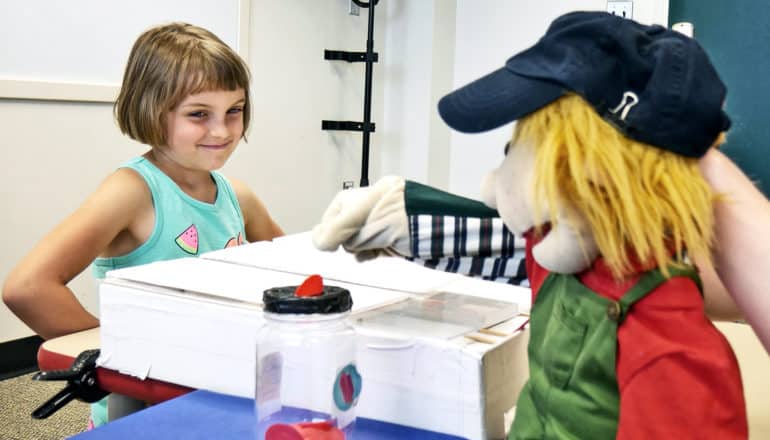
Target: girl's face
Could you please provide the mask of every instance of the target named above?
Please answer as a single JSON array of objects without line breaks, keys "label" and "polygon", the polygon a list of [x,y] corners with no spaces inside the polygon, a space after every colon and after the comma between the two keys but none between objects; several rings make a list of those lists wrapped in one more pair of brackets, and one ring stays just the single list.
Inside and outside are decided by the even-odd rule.
[{"label": "girl's face", "polygon": [[164,150],[164,155],[182,167],[189,169],[210,171],[222,168],[235,149],[243,134],[243,108],[245,104],[245,93],[242,88],[232,91],[207,91],[187,96],[178,106],[166,114],[166,137],[168,146]]}]

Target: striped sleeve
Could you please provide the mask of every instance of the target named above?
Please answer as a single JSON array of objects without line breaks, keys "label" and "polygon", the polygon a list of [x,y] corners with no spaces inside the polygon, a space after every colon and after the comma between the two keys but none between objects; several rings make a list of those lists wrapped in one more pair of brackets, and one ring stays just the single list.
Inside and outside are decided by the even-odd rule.
[{"label": "striped sleeve", "polygon": [[427,267],[440,270],[474,276],[489,280],[519,285],[527,285],[526,270],[524,262],[525,252],[525,242],[523,238],[514,236],[503,223],[501,219],[496,217],[466,217],[460,216],[420,214],[408,216],[412,260]]}]

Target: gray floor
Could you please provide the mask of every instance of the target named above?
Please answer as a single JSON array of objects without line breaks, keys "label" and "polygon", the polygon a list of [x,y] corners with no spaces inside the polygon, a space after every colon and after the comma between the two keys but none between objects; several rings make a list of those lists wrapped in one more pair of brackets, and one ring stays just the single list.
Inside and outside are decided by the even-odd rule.
[{"label": "gray floor", "polygon": [[89,415],[89,405],[78,401],[73,401],[46,420],[33,420],[30,415],[34,409],[51,397],[63,387],[62,382],[40,382],[31,380],[32,373],[14,378],[0,381],[0,440],[56,440],[66,438],[86,429]]}]

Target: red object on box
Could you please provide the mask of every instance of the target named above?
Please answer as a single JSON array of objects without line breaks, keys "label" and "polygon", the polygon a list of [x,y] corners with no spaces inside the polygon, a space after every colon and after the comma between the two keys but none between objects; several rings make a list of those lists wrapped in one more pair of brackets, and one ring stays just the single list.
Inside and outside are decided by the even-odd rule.
[{"label": "red object on box", "polygon": [[324,290],[323,280],[320,275],[315,274],[307,277],[300,286],[297,287],[295,291],[295,296],[300,297],[306,297],[319,296],[323,294]]}]

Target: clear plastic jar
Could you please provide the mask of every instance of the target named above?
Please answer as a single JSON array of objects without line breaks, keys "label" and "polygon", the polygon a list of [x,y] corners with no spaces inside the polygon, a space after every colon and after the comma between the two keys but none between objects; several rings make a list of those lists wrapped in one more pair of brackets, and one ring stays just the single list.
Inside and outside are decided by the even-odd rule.
[{"label": "clear plastic jar", "polygon": [[345,320],[352,305],[349,291],[338,287],[321,285],[322,293],[304,296],[295,296],[295,286],[268,289],[264,294],[264,313],[265,323],[260,329],[257,340],[256,405],[258,438],[262,439],[266,430],[273,424],[292,424],[314,422],[326,422],[350,435],[355,419],[355,408],[361,388],[361,379],[355,365],[356,343],[355,329]]}]

